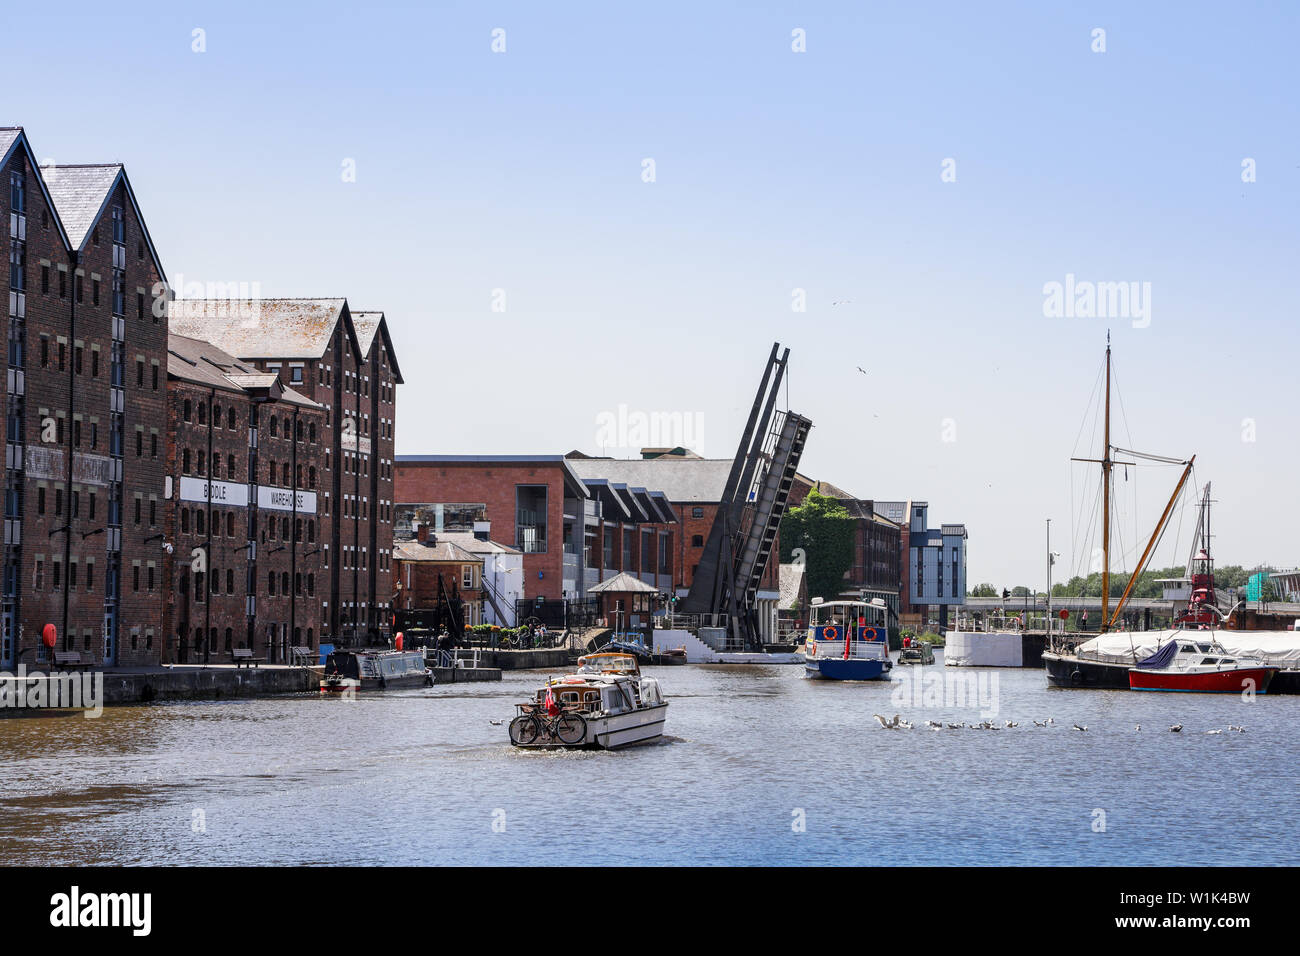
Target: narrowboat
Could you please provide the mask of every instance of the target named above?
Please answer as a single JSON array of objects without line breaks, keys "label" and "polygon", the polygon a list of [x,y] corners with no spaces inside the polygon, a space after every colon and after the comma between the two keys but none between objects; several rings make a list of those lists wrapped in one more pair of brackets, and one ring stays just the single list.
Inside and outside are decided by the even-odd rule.
[{"label": "narrowboat", "polygon": [[420,650],[401,651],[381,649],[359,649],[355,650],[336,650],[327,656],[323,677],[319,684],[321,694],[341,694],[406,687],[428,686],[433,683],[432,672],[425,664],[424,652]]}]

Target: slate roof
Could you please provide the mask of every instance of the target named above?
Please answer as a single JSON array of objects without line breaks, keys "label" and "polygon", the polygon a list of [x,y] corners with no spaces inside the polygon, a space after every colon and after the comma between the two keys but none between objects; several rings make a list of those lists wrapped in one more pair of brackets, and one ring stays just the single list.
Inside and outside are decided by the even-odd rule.
[{"label": "slate roof", "polygon": [[382,331],[382,340],[386,349],[395,382],[402,385],[403,380],[391,339],[385,315],[382,311],[352,311],[351,316],[363,357],[369,356],[376,334]]},{"label": "slate roof", "polygon": [[123,170],[123,165],[114,163],[85,165],[44,165],[40,167],[44,181],[73,248],[82,249],[92,228],[98,220]]},{"label": "slate roof", "polygon": [[420,562],[482,563],[482,558],[439,536],[437,543],[433,547],[413,541],[395,542],[393,549],[393,556],[400,560]]},{"label": "slate roof", "polygon": [[671,458],[643,459],[575,459],[569,459],[569,467],[583,479],[605,479],[611,482],[663,492],[671,503],[716,503],[721,500],[732,465],[731,459],[693,459]]},{"label": "slate roof", "polygon": [[523,553],[514,548],[492,540],[483,540],[476,538],[472,532],[444,532],[436,532],[439,541],[445,540],[469,552],[476,554],[500,554],[517,555]]},{"label": "slate roof", "polygon": [[[260,371],[247,365],[208,342],[170,332],[168,338],[168,373],[170,377],[229,392],[242,392],[253,389],[274,388],[278,382],[278,376]],[[292,389],[284,388],[277,396],[280,400],[305,407],[317,408],[321,406]]]},{"label": "slate roof", "polygon": [[21,127],[0,127],[0,158],[6,157],[12,147],[18,140],[23,131]]},{"label": "slate roof", "polygon": [[[292,359],[317,360],[325,355],[336,327],[347,309],[346,298],[325,298],[321,299],[257,299],[238,301],[223,299],[177,299],[168,304],[169,332],[209,341],[230,354],[243,359]],[[365,358],[349,321],[349,337],[359,356]]]},{"label": "slate roof", "polygon": [[658,589],[625,572],[621,572],[613,577],[586,588],[589,593],[658,593]]}]

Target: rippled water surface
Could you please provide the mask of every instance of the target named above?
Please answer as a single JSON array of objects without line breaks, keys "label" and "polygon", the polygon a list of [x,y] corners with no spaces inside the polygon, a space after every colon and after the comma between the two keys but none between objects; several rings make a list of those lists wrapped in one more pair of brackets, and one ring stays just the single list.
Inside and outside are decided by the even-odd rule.
[{"label": "rippled water surface", "polygon": [[[620,863],[905,864],[1291,864],[1298,858],[1284,825],[1300,808],[1295,772],[1300,754],[1300,697],[1267,697],[1248,703],[1234,697],[1050,689],[1041,670],[898,669],[905,676],[996,680],[997,722],[1019,721],[1017,729],[931,731],[925,720],[978,722],[979,710],[945,704],[930,684],[930,700],[886,683],[848,684],[806,681],[799,666],[654,668],[671,703],[664,742],[620,752],[519,752],[508,746],[504,724],[515,702],[543,681],[546,672],[508,672],[503,683],[453,685],[376,695],[356,701],[302,697],[111,708],[97,721],[74,715],[0,720],[0,749],[6,760],[0,804],[0,859],[9,864],[455,864]],[[871,715],[896,713],[916,723],[912,731],[884,731]],[[1246,733],[1206,734],[1231,724],[1245,725]],[[1052,715],[1054,727],[1032,726]]]}]

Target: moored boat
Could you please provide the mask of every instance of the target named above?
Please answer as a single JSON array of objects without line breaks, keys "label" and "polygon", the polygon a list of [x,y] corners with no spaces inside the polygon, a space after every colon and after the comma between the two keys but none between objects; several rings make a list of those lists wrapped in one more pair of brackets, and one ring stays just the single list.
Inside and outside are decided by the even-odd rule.
[{"label": "moored boat", "polygon": [[926,665],[935,663],[935,657],[931,645],[927,642],[919,642],[915,641],[904,646],[899,654],[898,665]]},{"label": "moored boat", "polygon": [[321,694],[343,694],[403,687],[424,686],[432,684],[432,673],[426,665],[423,650],[404,651],[377,649],[358,649],[354,650],[336,650],[327,656],[323,677],[319,685]]},{"label": "moored boat", "polygon": [[597,653],[579,658],[577,671],[538,690],[534,698],[517,706],[518,713],[509,726],[510,741],[514,746],[526,748],[589,748],[612,749],[653,741],[663,736],[667,705],[657,678],[642,676],[636,656],[624,653]]},{"label": "moored boat", "polygon": [[1128,671],[1129,685],[1133,690],[1210,693],[1266,693],[1272,679],[1279,669],[1252,658],[1241,658],[1231,655],[1212,637],[1199,637],[1194,639],[1172,639]]},{"label": "moored boat", "polygon": [[867,623],[884,617],[884,605],[861,601],[824,601],[815,597],[810,606],[811,616],[803,651],[805,674],[809,678],[842,681],[862,681],[886,679],[892,665],[888,650],[887,629],[883,623]]}]

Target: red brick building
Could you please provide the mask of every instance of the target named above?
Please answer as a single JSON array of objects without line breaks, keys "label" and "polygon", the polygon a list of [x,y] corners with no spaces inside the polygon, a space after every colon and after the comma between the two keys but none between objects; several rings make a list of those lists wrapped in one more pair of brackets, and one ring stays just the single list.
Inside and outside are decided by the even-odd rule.
[{"label": "red brick building", "polygon": [[7,233],[7,355],[4,570],[0,610],[0,668],[46,660],[41,630],[50,623],[58,632],[58,646],[100,664],[149,664],[160,660],[163,598],[161,579],[164,500],[166,323],[152,306],[164,274],[124,168],[119,165],[39,166],[21,128],[0,128],[1,226]]},{"label": "red brick building", "polygon": [[282,384],[324,408],[323,462],[319,503],[324,542],[323,558],[328,587],[319,592],[324,642],[339,644],[385,643],[391,636],[391,569],[393,454],[397,386],[402,380],[383,313],[363,313],[364,346],[346,299],[253,299],[236,305],[220,300],[176,300],[170,306],[171,331],[205,340],[261,371],[274,373]]},{"label": "red brick building", "polygon": [[517,456],[462,456],[418,455],[398,457],[396,468],[396,539],[412,539],[420,525],[428,525],[435,533],[472,531],[476,523],[490,525],[493,537],[510,544],[523,553],[524,587],[529,600],[557,601],[586,599],[588,587],[626,571],[665,594],[673,588],[679,528],[676,516],[661,491],[595,477],[588,482],[575,471],[576,462],[559,455]]},{"label": "red brick building", "polygon": [[440,606],[444,595],[451,601],[461,601],[462,624],[470,627],[484,623],[483,558],[450,541],[442,540],[426,527],[421,527],[416,539],[394,542],[394,608],[402,611],[431,609]]},{"label": "red brick building", "polygon": [[322,628],[324,530],[318,508],[325,461],[325,409],[283,384],[276,374],[259,370],[202,341],[172,333],[168,356],[168,497],[175,503],[166,516],[165,539],[175,544],[165,563],[165,661],[182,663],[213,659],[227,660],[231,648],[248,648],[270,661],[289,661],[293,646],[318,650]]},{"label": "red brick building", "polygon": [[[703,459],[684,449],[675,449],[673,453],[651,458],[633,459],[609,459],[570,455],[570,465],[588,484],[603,481],[631,488],[652,488],[663,497],[677,529],[676,552],[671,562],[672,576],[670,587],[680,597],[684,597],[690,590],[718,511],[732,465],[732,459]],[[756,612],[763,640],[775,640],[777,631],[777,606],[779,599],[779,536],[773,547],[773,556],[765,568],[756,595]]]}]

